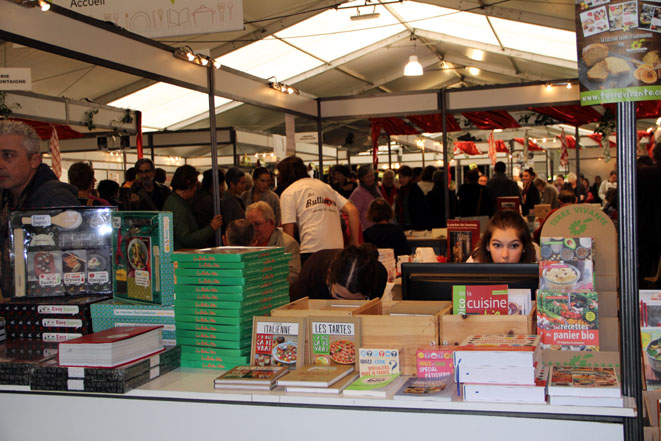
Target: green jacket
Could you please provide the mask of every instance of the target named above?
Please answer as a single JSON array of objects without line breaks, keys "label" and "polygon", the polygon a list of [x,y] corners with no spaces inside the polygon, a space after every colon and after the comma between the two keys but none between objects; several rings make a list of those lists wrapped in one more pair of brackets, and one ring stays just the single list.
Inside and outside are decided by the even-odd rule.
[{"label": "green jacket", "polygon": [[163,211],[171,211],[173,214],[173,224],[174,250],[183,249],[191,249],[206,248],[208,240],[214,236],[214,230],[209,226],[200,229],[189,204],[177,194],[173,191],[167,199],[163,207]]}]

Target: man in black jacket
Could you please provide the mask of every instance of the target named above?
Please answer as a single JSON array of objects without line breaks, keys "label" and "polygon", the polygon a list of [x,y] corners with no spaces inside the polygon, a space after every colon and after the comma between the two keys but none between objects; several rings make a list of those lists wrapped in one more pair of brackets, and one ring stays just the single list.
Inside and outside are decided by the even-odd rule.
[{"label": "man in black jacket", "polygon": [[499,160],[494,166],[494,174],[487,184],[492,201],[492,207],[497,207],[496,201],[497,197],[506,196],[518,196],[521,201],[521,193],[517,184],[505,174],[506,168],[506,164]]},{"label": "man in black jacket", "polygon": [[123,201],[128,209],[142,211],[161,211],[164,204],[171,192],[168,187],[158,182],[154,181],[155,173],[154,163],[149,159],[143,158],[136,162],[135,167],[137,175],[136,180],[131,187],[128,201]]},{"label": "man in black jacket", "polygon": [[48,166],[43,164],[39,149],[40,139],[34,130],[26,124],[14,121],[0,121],[0,283],[1,296],[9,297],[12,278],[12,270],[9,260],[9,250],[10,246],[8,225],[10,212],[16,210],[23,210],[46,207],[76,206],[80,204],[77,198],[77,190],[74,186],[60,182]]}]

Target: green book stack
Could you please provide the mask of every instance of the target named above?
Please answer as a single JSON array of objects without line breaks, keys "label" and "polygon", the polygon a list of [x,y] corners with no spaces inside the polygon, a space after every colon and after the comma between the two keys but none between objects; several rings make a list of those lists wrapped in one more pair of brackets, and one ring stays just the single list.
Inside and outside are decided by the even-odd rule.
[{"label": "green book stack", "polygon": [[217,369],[230,369],[235,366],[249,363],[253,317],[269,315],[272,309],[289,303],[289,286],[287,282],[289,254],[285,254],[282,247],[220,247],[177,252],[171,254],[175,266],[175,315],[177,343],[182,345],[182,367]]}]

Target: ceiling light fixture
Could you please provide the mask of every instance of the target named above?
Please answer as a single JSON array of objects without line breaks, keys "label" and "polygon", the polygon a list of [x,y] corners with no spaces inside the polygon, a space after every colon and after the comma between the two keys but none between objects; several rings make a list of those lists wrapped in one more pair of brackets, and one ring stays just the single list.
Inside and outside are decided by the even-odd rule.
[{"label": "ceiling light fixture", "polygon": [[468,70],[470,74],[474,76],[478,76],[480,73],[481,72],[479,68],[473,67],[469,67]]},{"label": "ceiling light fixture", "polygon": [[190,46],[182,46],[184,47],[175,48],[172,55],[176,58],[206,67],[211,64],[215,69],[220,69],[221,63],[217,60],[213,60],[208,56],[201,54],[196,54]]},{"label": "ceiling light fixture", "polygon": [[469,58],[470,58],[476,61],[484,61],[485,57],[485,52],[481,50],[477,49],[471,49],[471,54],[470,52]]},{"label": "ceiling light fixture", "polygon": [[[364,20],[377,19],[380,17],[380,13],[376,12],[376,5],[374,5],[374,9],[371,13],[363,14],[360,13],[360,7],[356,7],[357,13],[357,14],[350,17],[351,20],[356,21]],[[368,6],[367,3],[363,6]]]},{"label": "ceiling light fixture", "polygon": [[570,82],[568,82],[566,87],[568,88],[566,89],[571,89],[572,87],[572,83]]},{"label": "ceiling light fixture", "polygon": [[553,88],[553,85],[549,83],[548,82],[545,86],[546,90],[549,91]]},{"label": "ceiling light fixture", "polygon": [[292,86],[287,85],[283,83],[278,82],[276,78],[274,76],[267,78],[267,81],[272,79],[274,80],[267,83],[269,87],[279,91],[286,94],[293,94],[300,95],[300,91],[296,88]]},{"label": "ceiling light fixture", "polygon": [[49,10],[51,5],[50,4],[50,3],[44,0],[39,0],[39,5],[42,11],[45,12]]},{"label": "ceiling light fixture", "polygon": [[[416,55],[410,55],[409,60],[404,69],[404,76],[423,76],[423,69]],[[413,52],[415,53],[416,42],[415,44],[416,38],[412,32],[409,39],[414,42]]]}]

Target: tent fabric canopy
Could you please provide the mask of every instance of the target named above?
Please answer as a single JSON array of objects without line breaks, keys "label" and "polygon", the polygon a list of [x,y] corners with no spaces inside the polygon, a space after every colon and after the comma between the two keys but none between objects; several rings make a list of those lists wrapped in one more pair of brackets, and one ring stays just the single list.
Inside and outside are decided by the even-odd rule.
[{"label": "tent fabric canopy", "polygon": [[40,139],[45,140],[50,139],[52,133],[52,129],[55,128],[59,139],[76,139],[85,137],[85,135],[74,130],[70,126],[66,125],[18,118],[9,118],[12,120],[22,122],[32,127],[36,132]]}]

